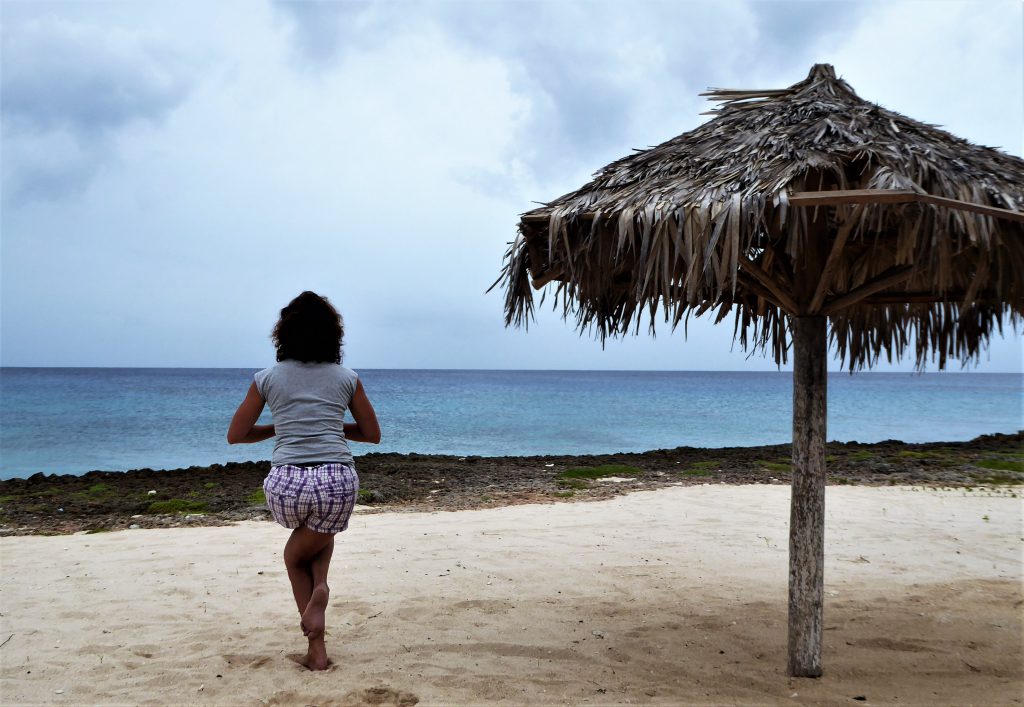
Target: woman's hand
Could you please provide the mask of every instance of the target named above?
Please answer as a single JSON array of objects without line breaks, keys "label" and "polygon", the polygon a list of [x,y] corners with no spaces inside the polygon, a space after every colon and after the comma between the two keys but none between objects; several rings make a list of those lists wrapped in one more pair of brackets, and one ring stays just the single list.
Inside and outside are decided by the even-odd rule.
[{"label": "woman's hand", "polygon": [[259,393],[253,381],[245,398],[238,408],[231,421],[227,435],[228,444],[249,443],[254,443],[266,440],[274,436],[275,432],[273,425],[256,425],[266,403]]},{"label": "woman's hand", "polygon": [[361,380],[357,380],[357,386],[350,403],[349,408],[355,421],[354,423],[344,423],[344,432],[347,439],[352,441],[376,444],[380,442],[381,433],[374,409],[367,397],[362,385]]}]

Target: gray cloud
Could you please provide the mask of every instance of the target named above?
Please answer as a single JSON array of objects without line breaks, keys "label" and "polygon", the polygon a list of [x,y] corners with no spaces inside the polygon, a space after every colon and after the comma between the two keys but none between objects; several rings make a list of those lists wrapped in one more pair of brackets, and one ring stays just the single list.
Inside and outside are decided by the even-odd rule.
[{"label": "gray cloud", "polygon": [[139,122],[159,122],[184,100],[190,86],[183,57],[160,41],[108,27],[99,29],[50,14],[4,23],[0,37],[0,50],[4,67],[0,89],[4,112],[2,139],[5,156],[3,187],[5,199],[57,198],[84,188],[106,160],[117,155],[113,137],[119,130]]},{"label": "gray cloud", "polygon": [[[938,3],[922,14],[918,2],[822,3],[545,0],[538,2],[406,2],[306,4],[163,0],[141,3],[3,1],[3,60],[17,111],[4,96],[3,187],[23,202],[8,200],[2,206],[2,360],[9,365],[257,365],[273,354],[266,334],[278,307],[304,288],[324,291],[344,310],[350,338],[347,356],[356,367],[675,368],[772,369],[772,362],[730,350],[732,326],[693,320],[685,346],[680,334],[612,342],[604,349],[560,320],[549,299],[530,333],[502,329],[500,292],[481,295],[496,276],[520,211],[579,185],[593,168],[696,126],[708,104],[696,94],[708,85],[778,87],[801,79],[814,61],[832,61],[862,95],[982,142],[1019,141],[1020,95],[1020,71],[1020,4],[1000,2],[982,14],[970,3]],[[987,369],[1020,371],[1021,337],[994,342]]]},{"label": "gray cloud", "polygon": [[358,44],[359,37],[370,37],[373,31],[358,31],[364,19],[371,16],[372,3],[368,0],[272,0],[272,4],[288,21],[295,42],[303,58],[315,65],[328,65],[341,55],[343,48]]},{"label": "gray cloud", "polygon": [[861,0],[771,0],[751,3],[750,7],[756,22],[758,40],[757,53],[761,60],[777,66],[791,65],[795,59],[813,53],[815,49],[826,48],[835,44],[844,34],[848,34],[858,23],[866,11],[866,3]]},{"label": "gray cloud", "polygon": [[77,194],[93,179],[109,155],[105,154],[105,140],[83,141],[76,135],[66,130],[43,131],[23,134],[13,138],[6,136],[6,129],[2,142],[4,154],[3,169],[3,190],[5,203],[64,198]]},{"label": "gray cloud", "polygon": [[633,147],[645,147],[696,125],[700,104],[695,95],[709,84],[727,83],[732,76],[749,76],[751,64],[761,73],[775,74],[780,68],[820,60],[816,47],[829,45],[831,36],[854,23],[863,6],[857,2],[634,2],[594,1],[583,3],[539,2],[280,2],[274,4],[287,14],[299,52],[314,69],[329,70],[344,62],[349,52],[384,42],[407,31],[437,31],[468,53],[500,59],[510,70],[513,90],[530,98],[531,112],[515,142],[519,150],[514,157],[542,182],[582,169],[593,169]]},{"label": "gray cloud", "polygon": [[[533,169],[542,172],[563,172],[568,164],[620,139],[632,116],[630,88],[616,80],[615,52],[609,52],[601,37],[580,42],[581,36],[564,33],[565,15],[615,8],[616,4],[575,6],[560,14],[555,3],[513,2],[370,3],[366,2],[280,2],[274,4],[288,16],[294,42],[307,63],[299,68],[329,70],[345,60],[347,53],[379,43],[404,32],[437,32],[465,52],[499,59],[510,68],[514,90],[532,98],[532,118],[525,127],[524,143],[539,147],[534,157],[524,156]],[[558,18],[545,17],[555,12]]]}]

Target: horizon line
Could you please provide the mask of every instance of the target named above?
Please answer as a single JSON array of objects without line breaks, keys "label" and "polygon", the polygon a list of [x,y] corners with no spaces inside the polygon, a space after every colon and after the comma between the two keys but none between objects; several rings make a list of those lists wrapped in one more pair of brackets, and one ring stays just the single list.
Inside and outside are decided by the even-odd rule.
[{"label": "horizon line", "polygon": [[[553,372],[611,373],[793,373],[789,368],[781,368],[766,370],[734,369],[625,369],[555,368],[440,368],[428,367],[420,368],[398,367],[359,367],[363,371],[424,371],[447,372]],[[0,365],[0,370],[11,369],[26,369],[131,370],[261,370],[268,366],[165,366],[143,365],[62,365],[50,366],[28,365]],[[851,372],[848,368],[830,369],[826,373],[863,374],[874,373],[915,375],[932,374],[1024,375],[1024,370],[1011,370],[979,371],[966,367],[955,370],[948,367],[946,369],[920,370],[877,370],[868,368]]]}]

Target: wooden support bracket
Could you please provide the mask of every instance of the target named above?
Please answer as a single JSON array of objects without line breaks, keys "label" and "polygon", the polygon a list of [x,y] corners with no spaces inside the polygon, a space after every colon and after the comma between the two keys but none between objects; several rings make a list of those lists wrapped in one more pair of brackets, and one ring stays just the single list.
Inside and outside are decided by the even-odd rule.
[{"label": "wooden support bracket", "polygon": [[914,266],[900,266],[889,269],[874,279],[868,281],[847,293],[826,303],[820,314],[828,315],[857,303],[876,293],[910,278],[915,272]]},{"label": "wooden support bracket", "polygon": [[773,278],[757,265],[745,257],[741,256],[737,259],[740,269],[755,279],[772,294],[773,298],[783,309],[792,314],[797,314],[799,309],[796,302],[790,294],[785,291]]},{"label": "wooden support bracket", "polygon": [[760,282],[752,276],[741,270],[738,274],[739,280],[745,288],[762,300],[774,306],[784,310],[785,308],[777,299],[776,295],[760,284]]},{"label": "wooden support bracket", "polygon": [[859,221],[864,209],[863,204],[858,204],[840,227],[833,242],[832,248],[825,263],[809,308],[812,313],[818,312],[823,304],[828,288],[829,282],[838,265],[847,240],[849,236]]}]

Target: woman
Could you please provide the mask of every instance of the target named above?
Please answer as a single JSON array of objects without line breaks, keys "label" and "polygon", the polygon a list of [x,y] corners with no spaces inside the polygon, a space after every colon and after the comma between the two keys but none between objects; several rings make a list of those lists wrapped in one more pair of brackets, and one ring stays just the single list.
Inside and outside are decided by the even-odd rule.
[{"label": "woman", "polygon": [[[231,421],[227,437],[229,443],[253,443],[276,437],[270,472],[264,482],[265,498],[276,522],[293,531],[284,548],[284,560],[300,616],[300,626],[308,641],[308,652],[299,662],[312,670],[324,670],[330,665],[324,642],[326,608],[329,598],[327,575],[334,547],[334,535],[346,529],[357,495],[359,483],[348,441],[380,443],[380,431],[374,410],[356,373],[340,365],[343,328],[341,317],[327,299],[306,290],[282,309],[272,336],[277,352],[275,366],[257,372],[246,396]],[[273,425],[256,425],[266,403],[271,407]],[[347,409],[356,422],[343,422]]]}]

